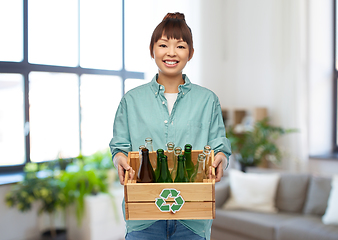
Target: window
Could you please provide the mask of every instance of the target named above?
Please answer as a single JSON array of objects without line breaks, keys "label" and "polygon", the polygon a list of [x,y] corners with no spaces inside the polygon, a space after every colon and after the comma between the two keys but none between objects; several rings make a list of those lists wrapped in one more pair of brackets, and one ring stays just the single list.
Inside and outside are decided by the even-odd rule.
[{"label": "window", "polygon": [[23,4],[22,0],[16,0],[8,1],[0,1],[0,30],[1,34],[0,45],[0,61],[10,61],[19,62],[23,60]]},{"label": "window", "polygon": [[71,73],[38,72],[34,71],[29,73],[29,106],[30,128],[30,158],[32,162],[42,162],[48,160],[52,160],[57,158],[60,153],[62,157],[69,158],[79,155],[79,118],[78,75]]},{"label": "window", "polygon": [[0,171],[20,169],[28,162],[41,162],[55,159],[59,156],[66,158],[76,157],[81,152],[85,155],[89,155],[99,150],[106,149],[113,134],[113,128],[114,115],[120,100],[125,90],[125,82],[128,78],[128,88],[140,83],[144,78],[144,72],[143,67],[125,67],[124,35],[125,29],[124,13],[125,5],[124,0],[88,0],[84,1],[72,0],[5,0],[0,2],[0,30],[1,34],[0,43]]},{"label": "window", "polygon": [[66,158],[75,157],[80,153],[89,155],[99,150],[107,148],[113,133],[114,115],[123,94],[132,88],[150,81],[158,69],[149,55],[149,44],[152,31],[168,12],[184,12],[191,28],[197,29],[199,14],[198,1],[192,0],[172,0],[170,5],[154,0],[48,0],[1,0],[0,6],[0,172],[22,169],[26,162],[41,162],[55,159],[59,156]]},{"label": "window", "polygon": [[16,164],[23,164],[25,161],[25,153],[24,108],[24,85],[23,76],[20,74],[6,74],[0,73],[0,166]]}]

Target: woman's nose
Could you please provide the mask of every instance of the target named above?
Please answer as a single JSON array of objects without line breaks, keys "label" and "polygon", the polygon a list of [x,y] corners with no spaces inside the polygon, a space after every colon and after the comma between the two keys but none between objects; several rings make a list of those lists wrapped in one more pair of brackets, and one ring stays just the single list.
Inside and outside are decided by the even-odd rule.
[{"label": "woman's nose", "polygon": [[176,52],[174,47],[169,47],[168,50],[168,54],[167,52],[168,56],[176,56]]}]

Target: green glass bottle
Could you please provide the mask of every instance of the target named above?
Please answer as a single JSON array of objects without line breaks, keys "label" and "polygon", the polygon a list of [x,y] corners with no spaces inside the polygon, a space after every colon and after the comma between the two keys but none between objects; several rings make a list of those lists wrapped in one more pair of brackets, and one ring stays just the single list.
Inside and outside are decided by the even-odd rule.
[{"label": "green glass bottle", "polygon": [[192,145],[190,144],[186,144],[184,150],[184,155],[186,160],[185,167],[186,165],[186,169],[188,176],[188,178],[189,180],[194,171],[194,163],[192,161],[191,157]]},{"label": "green glass bottle", "polygon": [[178,156],[182,154],[182,148],[180,147],[175,147],[174,150],[174,156],[175,154],[174,160],[174,164],[173,168],[171,172],[171,174],[173,181],[174,181],[176,177],[177,169]]},{"label": "green glass bottle", "polygon": [[197,164],[196,162],[195,170],[191,177],[190,182],[203,182],[203,179],[207,179],[207,177],[205,173],[205,162],[206,158],[205,154],[202,153],[198,155]]},{"label": "green glass bottle", "polygon": [[174,154],[174,150],[175,144],[172,142],[168,142],[167,145],[167,158],[169,171],[172,172],[172,171],[174,167],[175,158]]},{"label": "green glass bottle", "polygon": [[164,150],[162,149],[158,149],[157,152],[157,162],[155,172],[155,176],[156,182],[160,174],[161,166],[161,158],[164,154]]},{"label": "green glass bottle", "polygon": [[184,155],[180,155],[179,154],[178,159],[177,174],[174,181],[175,183],[180,182],[189,182],[188,176],[185,167],[185,159]]},{"label": "green glass bottle", "polygon": [[167,156],[163,155],[162,154],[160,161],[161,159],[161,167],[159,176],[157,180],[158,183],[171,183],[173,182],[171,176],[171,175],[169,171],[168,166]]},{"label": "green glass bottle", "polygon": [[149,159],[149,152],[147,148],[143,148],[145,149],[142,149],[142,161],[140,165],[137,177],[137,182],[140,183],[151,183],[155,182],[155,174],[152,166]]}]

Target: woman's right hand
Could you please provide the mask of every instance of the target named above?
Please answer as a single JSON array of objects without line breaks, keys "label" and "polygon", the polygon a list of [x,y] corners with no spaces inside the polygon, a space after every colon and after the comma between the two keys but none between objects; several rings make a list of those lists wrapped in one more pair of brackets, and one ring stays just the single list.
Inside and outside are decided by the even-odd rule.
[{"label": "woman's right hand", "polygon": [[114,162],[116,163],[118,169],[118,174],[121,186],[122,185],[124,185],[125,177],[125,172],[129,170],[129,179],[133,179],[135,175],[135,171],[133,170],[131,166],[128,165],[128,158],[122,153],[120,152],[116,154],[114,158]]}]

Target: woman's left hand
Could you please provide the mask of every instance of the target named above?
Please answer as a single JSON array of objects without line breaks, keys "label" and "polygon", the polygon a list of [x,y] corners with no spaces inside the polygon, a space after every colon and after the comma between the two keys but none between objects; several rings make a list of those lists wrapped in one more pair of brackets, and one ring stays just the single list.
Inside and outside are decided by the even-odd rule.
[{"label": "woman's left hand", "polygon": [[213,167],[215,168],[215,181],[217,182],[221,181],[221,179],[223,176],[223,164],[227,164],[227,158],[224,153],[220,152],[218,152],[215,157],[212,166]]}]

